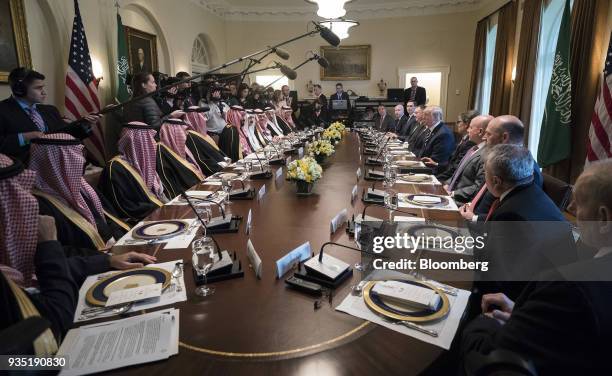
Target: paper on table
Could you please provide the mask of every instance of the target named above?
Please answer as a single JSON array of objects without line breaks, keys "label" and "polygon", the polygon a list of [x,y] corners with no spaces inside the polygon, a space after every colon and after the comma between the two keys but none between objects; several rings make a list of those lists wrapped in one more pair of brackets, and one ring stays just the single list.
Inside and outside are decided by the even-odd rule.
[{"label": "paper on table", "polygon": [[442,185],[438,179],[433,175],[423,174],[415,174],[410,176],[412,176],[418,177],[421,176],[426,176],[430,177],[427,180],[423,181],[413,181],[402,179],[401,175],[397,177],[396,183],[399,184],[406,184],[427,185]]},{"label": "paper on table", "polygon": [[[188,227],[187,231],[178,235],[173,237],[152,242],[148,240],[134,238],[132,235],[133,229],[127,233],[115,243],[115,246],[156,244],[165,243],[164,249],[180,249],[187,248],[195,236],[200,225],[198,218],[183,219],[188,222]],[[136,227],[142,224],[149,223],[151,222],[141,222]]]},{"label": "paper on table", "polygon": [[60,374],[65,376],[90,374],[137,364],[147,363],[164,359],[178,353],[179,310],[173,309],[168,309],[119,320],[86,326],[69,331],[58,352],[57,356],[67,356],[68,362],[67,366],[63,368]]},{"label": "paper on table", "polygon": [[[448,200],[448,204],[444,206],[438,205],[440,206],[424,206],[428,204],[419,205],[411,203],[406,201],[407,194],[403,193],[398,193],[398,208],[410,208],[419,209],[436,210],[457,211],[459,210],[454,200],[449,196],[437,196],[439,197],[443,197]],[[418,197],[424,197],[422,196],[415,196]]]},{"label": "paper on table", "polygon": [[155,284],[147,285],[131,288],[120,290],[113,291],[110,295],[105,305],[108,307],[130,302],[141,301],[146,299],[153,298],[161,296],[162,290],[162,283],[157,283]]},{"label": "paper on table", "polygon": [[[445,319],[429,323],[420,323],[418,324],[428,329],[438,330],[438,337],[433,337],[402,325],[398,325],[391,322],[386,321],[368,308],[361,296],[353,296],[350,292],[347,296],[335,309],[372,322],[403,334],[411,336],[420,340],[448,350],[457,331],[462,316],[467,306],[470,291],[457,289],[457,296],[447,295],[450,305],[450,311]],[[399,278],[410,279],[410,276],[398,272],[384,271],[385,274],[389,274],[388,278]],[[385,278],[366,278],[376,280]]]},{"label": "paper on table", "polygon": [[[201,202],[197,200],[199,198],[212,200],[213,201],[219,203],[224,200],[225,196],[225,192],[221,191],[215,191],[217,192],[209,191],[187,191],[186,194],[190,197],[190,201],[192,198],[196,199],[191,202],[194,204],[198,204]],[[187,205],[187,203],[182,196],[178,196],[174,198],[174,199],[164,205]]]},{"label": "paper on table", "polygon": [[428,204],[433,203],[438,203],[442,202],[442,199],[440,197],[434,196],[425,196],[415,195],[412,200],[421,203],[426,203]]},{"label": "paper on table", "polygon": [[[160,297],[140,302],[136,302],[128,312],[133,312],[145,309],[149,309],[172,304],[178,302],[186,301],[187,299],[185,284],[183,275],[173,280],[174,286],[170,285],[167,289],[163,291]],[[105,317],[105,314],[90,318],[81,318],[81,314],[84,308],[90,307],[86,302],[86,294],[90,287],[100,279],[117,272],[114,271],[109,273],[103,273],[87,277],[80,289],[76,312],[75,313],[74,322],[81,322],[90,320],[97,318]],[[147,267],[156,267],[166,270],[171,274],[177,262],[182,262],[182,260],[175,260],[168,262],[148,265]]]},{"label": "paper on table", "polygon": [[393,218],[394,222],[425,222],[425,218],[420,217],[400,216],[394,216]]}]

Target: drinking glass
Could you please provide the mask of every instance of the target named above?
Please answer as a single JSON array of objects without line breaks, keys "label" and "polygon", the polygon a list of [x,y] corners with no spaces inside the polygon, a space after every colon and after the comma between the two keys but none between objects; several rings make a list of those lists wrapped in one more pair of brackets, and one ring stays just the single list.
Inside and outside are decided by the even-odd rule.
[{"label": "drinking glass", "polygon": [[213,240],[210,237],[206,238],[202,237],[195,240],[192,245],[192,251],[193,255],[192,258],[193,266],[196,270],[197,274],[204,276],[204,285],[198,286],[195,290],[195,294],[202,297],[210,296],[216,292],[214,287],[207,286],[207,276],[215,262],[215,258],[214,254],[215,248]]},{"label": "drinking glass", "polygon": [[389,188],[385,189],[384,198],[384,203],[385,207],[389,210],[389,221],[392,222],[393,215],[391,214],[397,209],[398,205],[397,200],[398,200],[397,193],[398,192],[394,190]]},{"label": "drinking glass", "polygon": [[222,189],[225,194],[225,198],[224,200],[227,205],[231,204],[230,201],[230,195],[232,188],[232,178],[227,176],[222,176],[221,182],[222,184]]},{"label": "drinking glass", "polygon": [[[210,203],[201,203],[203,204],[198,204],[196,207],[196,211],[197,213],[204,223],[206,226],[211,221],[212,217],[212,208]],[[203,231],[204,233],[201,239],[208,239],[212,240],[211,238],[207,236],[207,229],[205,225]]]}]

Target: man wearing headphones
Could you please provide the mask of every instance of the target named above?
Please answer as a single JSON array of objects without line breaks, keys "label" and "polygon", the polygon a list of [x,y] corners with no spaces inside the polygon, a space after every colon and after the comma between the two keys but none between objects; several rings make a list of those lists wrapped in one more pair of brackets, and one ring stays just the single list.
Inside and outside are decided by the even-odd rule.
[{"label": "man wearing headphones", "polygon": [[0,153],[12,156],[24,162],[28,160],[30,140],[41,136],[45,133],[51,133],[61,131],[72,135],[77,138],[82,139],[88,137],[91,132],[89,123],[97,123],[99,115],[90,114],[81,121],[69,124],[65,122],[56,107],[43,104],[46,98],[45,85],[45,76],[38,72],[25,68],[17,68],[9,73],[8,81],[12,92],[12,96],[0,102]]}]

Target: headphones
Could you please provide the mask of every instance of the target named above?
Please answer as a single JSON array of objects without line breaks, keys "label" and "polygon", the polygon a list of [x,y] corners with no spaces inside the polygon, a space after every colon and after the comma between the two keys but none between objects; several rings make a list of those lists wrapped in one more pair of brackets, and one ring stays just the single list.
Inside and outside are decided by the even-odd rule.
[{"label": "headphones", "polygon": [[24,82],[32,72],[30,69],[24,68],[23,69],[19,74],[19,78],[13,82],[11,82],[10,86],[11,90],[15,96],[20,97],[24,97],[27,93],[27,87]]}]

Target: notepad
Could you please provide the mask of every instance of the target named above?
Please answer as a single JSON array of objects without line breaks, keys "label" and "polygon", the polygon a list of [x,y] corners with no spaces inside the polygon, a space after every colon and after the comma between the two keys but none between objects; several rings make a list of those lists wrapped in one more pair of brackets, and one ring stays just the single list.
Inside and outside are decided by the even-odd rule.
[{"label": "notepad", "polygon": [[395,281],[385,281],[377,283],[372,290],[380,296],[391,301],[418,309],[424,309],[435,310],[439,305],[440,297],[434,290],[421,286]]},{"label": "notepad", "polygon": [[442,201],[443,200],[439,197],[433,196],[414,196],[412,200],[419,203],[430,204],[441,203]]}]

